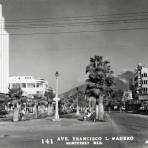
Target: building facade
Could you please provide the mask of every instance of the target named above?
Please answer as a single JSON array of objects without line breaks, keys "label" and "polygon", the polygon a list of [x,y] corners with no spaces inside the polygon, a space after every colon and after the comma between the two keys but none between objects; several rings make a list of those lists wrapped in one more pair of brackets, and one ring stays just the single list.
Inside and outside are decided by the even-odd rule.
[{"label": "building facade", "polygon": [[10,90],[12,88],[16,88],[20,87],[21,88],[23,92],[23,96],[34,95],[38,94],[42,96],[43,96],[48,89],[48,82],[43,79],[35,79],[34,77],[30,76],[12,76],[14,77],[10,77],[9,80],[9,86]]},{"label": "building facade", "polygon": [[134,82],[136,92],[138,95],[140,100],[147,99],[148,99],[148,67],[144,66],[140,64],[139,64],[136,69],[135,73]]},{"label": "building facade", "polygon": [[0,3],[0,93],[8,93],[9,77],[9,35],[7,31],[5,29],[5,21],[3,16],[2,15],[2,6]]},{"label": "building facade", "polygon": [[124,91],[123,96],[123,101],[128,101],[133,100],[132,93],[132,91],[130,90],[126,91]]}]

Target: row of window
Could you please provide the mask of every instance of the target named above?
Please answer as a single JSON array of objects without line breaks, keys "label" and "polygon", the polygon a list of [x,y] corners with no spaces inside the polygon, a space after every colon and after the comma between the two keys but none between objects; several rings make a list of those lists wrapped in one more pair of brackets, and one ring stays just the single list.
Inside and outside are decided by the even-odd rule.
[{"label": "row of window", "polygon": [[147,77],[148,75],[147,73],[143,73],[142,76],[143,77]]},{"label": "row of window", "polygon": [[147,80],[143,80],[142,83],[143,84],[147,84]]},{"label": "row of window", "polygon": [[[30,76],[26,76],[23,78],[28,79],[32,79],[32,77]],[[22,77],[17,77],[18,79],[22,79]]]},{"label": "row of window", "polygon": [[11,86],[13,88],[19,88],[17,87],[24,88],[42,88],[43,87],[43,83],[12,83]]},{"label": "row of window", "polygon": [[144,90],[142,91],[147,92],[148,88],[146,87],[142,89]]}]

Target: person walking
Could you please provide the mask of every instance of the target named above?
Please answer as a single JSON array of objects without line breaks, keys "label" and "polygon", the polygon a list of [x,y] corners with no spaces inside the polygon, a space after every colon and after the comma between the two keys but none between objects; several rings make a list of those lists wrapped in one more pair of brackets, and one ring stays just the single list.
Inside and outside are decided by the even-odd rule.
[{"label": "person walking", "polygon": [[25,110],[25,108],[23,106],[20,111],[20,120],[24,120]]},{"label": "person walking", "polygon": [[19,119],[19,109],[17,108],[17,104],[14,105],[13,116],[13,122],[17,122]]}]

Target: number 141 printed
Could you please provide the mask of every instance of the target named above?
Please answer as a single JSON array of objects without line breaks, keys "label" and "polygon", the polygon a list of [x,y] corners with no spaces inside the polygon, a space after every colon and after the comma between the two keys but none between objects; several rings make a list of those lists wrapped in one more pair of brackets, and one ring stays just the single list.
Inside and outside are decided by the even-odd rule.
[{"label": "number 141 printed", "polygon": [[41,144],[53,144],[53,139],[52,138],[48,139],[50,138],[44,138],[46,139],[41,139]]}]

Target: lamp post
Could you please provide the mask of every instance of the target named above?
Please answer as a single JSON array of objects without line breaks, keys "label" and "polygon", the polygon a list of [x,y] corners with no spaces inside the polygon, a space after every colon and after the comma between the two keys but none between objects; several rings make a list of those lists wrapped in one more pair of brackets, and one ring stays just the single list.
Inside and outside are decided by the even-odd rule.
[{"label": "lamp post", "polygon": [[79,109],[79,105],[78,102],[79,104],[78,95],[78,87],[77,89],[77,110],[76,115],[80,115]]},{"label": "lamp post", "polygon": [[56,80],[56,98],[58,98],[58,82],[59,72],[57,70],[55,74]]},{"label": "lamp post", "polygon": [[54,120],[57,121],[61,120],[59,118],[59,112],[58,103],[60,99],[58,96],[58,81],[59,73],[57,70],[55,74],[56,80],[56,94],[54,100],[56,103],[55,112],[55,116]]}]

